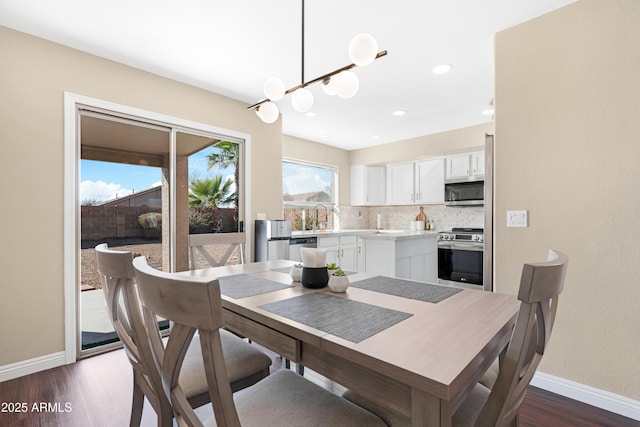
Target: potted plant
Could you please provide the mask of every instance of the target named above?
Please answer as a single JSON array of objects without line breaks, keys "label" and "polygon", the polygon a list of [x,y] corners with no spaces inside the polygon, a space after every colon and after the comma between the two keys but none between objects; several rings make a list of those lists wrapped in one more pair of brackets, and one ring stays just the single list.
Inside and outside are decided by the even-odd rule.
[{"label": "potted plant", "polygon": [[338,267],[329,277],[328,285],[332,292],[345,292],[349,286],[349,280],[348,278],[342,269]]},{"label": "potted plant", "polygon": [[301,281],[301,278],[303,265],[299,263],[295,263],[291,268],[290,275],[293,281],[297,282]]},{"label": "potted plant", "polygon": [[331,277],[333,273],[339,269],[339,266],[335,263],[330,263],[328,264],[327,265],[327,269],[329,277]]}]

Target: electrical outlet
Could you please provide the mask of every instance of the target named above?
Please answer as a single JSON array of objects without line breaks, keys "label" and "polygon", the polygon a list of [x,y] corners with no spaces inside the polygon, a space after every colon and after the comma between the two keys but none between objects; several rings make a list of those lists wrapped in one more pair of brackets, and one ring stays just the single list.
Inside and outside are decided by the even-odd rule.
[{"label": "electrical outlet", "polygon": [[507,212],[507,227],[528,227],[528,219],[527,210],[511,210]]}]

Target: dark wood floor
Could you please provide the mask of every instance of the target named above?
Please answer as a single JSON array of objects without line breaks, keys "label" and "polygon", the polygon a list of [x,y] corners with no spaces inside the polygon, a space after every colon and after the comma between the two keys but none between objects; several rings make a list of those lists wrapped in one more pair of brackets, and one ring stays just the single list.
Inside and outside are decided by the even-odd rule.
[{"label": "dark wood floor", "polygon": [[[122,350],[117,350],[72,364],[0,383],[0,401],[2,405],[0,416],[0,426],[49,427],[119,427],[128,425],[132,388],[132,377],[131,368]],[[605,426],[618,427],[632,426],[639,427],[640,423],[530,386],[520,412],[520,425],[524,427],[558,426],[575,427]],[[156,417],[151,407],[146,402],[141,426],[151,427],[156,425]],[[305,376],[336,392],[341,392],[339,386],[311,372],[306,372]],[[212,413],[209,405],[198,410],[200,416],[206,417]],[[274,355],[273,371],[281,368],[280,360]]]}]

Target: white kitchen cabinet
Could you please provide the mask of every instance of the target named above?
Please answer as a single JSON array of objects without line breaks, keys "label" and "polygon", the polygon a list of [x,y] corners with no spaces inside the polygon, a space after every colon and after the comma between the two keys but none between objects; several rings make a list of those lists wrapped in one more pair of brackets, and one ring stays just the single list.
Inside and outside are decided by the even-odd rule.
[{"label": "white kitchen cabinet", "polygon": [[326,264],[334,263],[341,267],[344,271],[358,271],[357,264],[357,235],[328,236],[318,236],[317,247],[326,250]]},{"label": "white kitchen cabinet", "polygon": [[386,167],[374,165],[359,165],[351,167],[351,205],[355,206],[362,205],[382,205],[386,203]]},{"label": "white kitchen cabinet", "polygon": [[433,283],[437,283],[437,247],[435,234],[430,234],[421,238],[405,239],[365,239],[365,273],[400,278]]},{"label": "white kitchen cabinet", "polygon": [[414,204],[414,162],[409,163],[393,164],[387,166],[387,204],[396,205]]},{"label": "white kitchen cabinet", "polygon": [[483,151],[471,153],[471,174],[474,176],[484,176],[485,172],[485,152]]},{"label": "white kitchen cabinet", "polygon": [[476,177],[484,176],[485,163],[484,158],[484,151],[480,151],[476,152],[446,157],[446,178],[449,179]]},{"label": "white kitchen cabinet", "polygon": [[444,203],[444,159],[439,158],[435,159],[423,160],[415,163],[415,203],[421,204],[440,203]]},{"label": "white kitchen cabinet", "polygon": [[441,158],[431,159],[406,163],[388,165],[387,170],[387,203],[395,205],[442,203],[444,202],[444,160]]}]

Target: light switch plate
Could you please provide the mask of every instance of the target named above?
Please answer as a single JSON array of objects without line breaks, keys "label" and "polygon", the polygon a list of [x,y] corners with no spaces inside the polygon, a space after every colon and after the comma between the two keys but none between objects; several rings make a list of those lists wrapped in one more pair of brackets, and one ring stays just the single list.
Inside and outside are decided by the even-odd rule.
[{"label": "light switch plate", "polygon": [[528,227],[528,219],[527,210],[508,210],[507,213],[507,227]]}]

